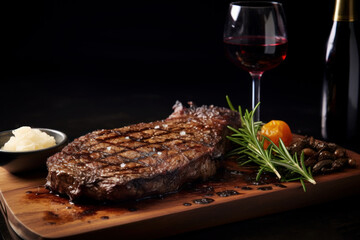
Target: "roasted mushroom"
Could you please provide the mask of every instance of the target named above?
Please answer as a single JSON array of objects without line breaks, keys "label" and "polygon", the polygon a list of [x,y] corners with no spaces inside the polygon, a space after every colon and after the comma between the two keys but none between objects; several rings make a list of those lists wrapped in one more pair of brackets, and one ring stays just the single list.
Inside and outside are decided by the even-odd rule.
[{"label": "roasted mushroom", "polygon": [[355,167],[356,164],[354,160],[348,157],[345,149],[333,143],[329,143],[309,137],[306,137],[298,139],[288,146],[288,149],[291,154],[297,154],[299,157],[303,151],[303,153],[305,158],[304,162],[307,167],[311,167],[314,174],[328,173],[340,170],[347,167]]}]

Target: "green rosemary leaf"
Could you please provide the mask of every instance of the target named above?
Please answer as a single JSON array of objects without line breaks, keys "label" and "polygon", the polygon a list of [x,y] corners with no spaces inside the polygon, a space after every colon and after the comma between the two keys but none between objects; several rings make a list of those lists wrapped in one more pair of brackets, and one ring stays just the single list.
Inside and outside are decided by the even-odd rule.
[{"label": "green rosemary leaf", "polygon": [[300,161],[302,169],[306,172],[307,171],[304,161],[304,153],[302,150],[300,157]]},{"label": "green rosemary leaf", "polygon": [[256,181],[260,181],[259,180],[261,176],[261,175],[265,169],[264,167],[261,167],[258,172],[257,176],[256,177]]},{"label": "green rosemary leaf", "polygon": [[307,167],[309,168],[307,169],[309,174],[311,178],[313,178],[312,174],[311,167]]},{"label": "green rosemary leaf", "polygon": [[243,165],[247,165],[253,162],[252,160],[249,160],[245,161],[242,163],[240,164]]},{"label": "green rosemary leaf", "polygon": [[300,181],[302,185],[304,192],[306,192],[306,187],[304,182],[302,178],[300,178]]},{"label": "green rosemary leaf", "polygon": [[300,181],[300,179],[303,179],[301,177],[297,177],[295,178],[283,179],[282,182],[287,182]]},{"label": "green rosemary leaf", "polygon": [[229,106],[232,111],[236,111],[230,100],[230,99],[226,94],[226,99]]}]

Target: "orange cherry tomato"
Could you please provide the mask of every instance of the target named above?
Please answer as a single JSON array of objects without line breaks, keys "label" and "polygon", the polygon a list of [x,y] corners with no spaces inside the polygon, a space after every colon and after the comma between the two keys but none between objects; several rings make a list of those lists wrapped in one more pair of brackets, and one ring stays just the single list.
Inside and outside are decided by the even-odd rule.
[{"label": "orange cherry tomato", "polygon": [[[272,120],[264,125],[261,129],[260,135],[262,136],[266,136],[268,138],[278,146],[279,146],[279,139],[281,138],[286,147],[287,146],[291,143],[292,139],[292,134],[290,128],[286,122],[279,120]],[[264,144],[264,149],[268,149],[266,148],[270,145],[269,141],[265,139]]]}]

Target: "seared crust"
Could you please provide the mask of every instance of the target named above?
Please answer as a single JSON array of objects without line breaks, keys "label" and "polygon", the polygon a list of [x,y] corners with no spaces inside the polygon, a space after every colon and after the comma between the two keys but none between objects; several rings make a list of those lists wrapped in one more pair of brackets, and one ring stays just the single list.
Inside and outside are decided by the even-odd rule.
[{"label": "seared crust", "polygon": [[150,195],[167,193],[176,191],[186,182],[200,178],[206,179],[216,173],[217,159],[224,153],[226,146],[227,125],[239,126],[239,114],[223,107],[205,106],[197,108],[191,104],[190,108],[184,108],[181,103],[177,102],[174,107],[174,113],[164,120],[147,123],[141,123],[125,127],[108,130],[97,130],[76,139],[67,146],[60,152],[50,157],[47,162],[48,172],[46,187],[56,192],[68,195],[71,200],[84,197],[102,201],[107,200],[114,201],[143,198]]}]

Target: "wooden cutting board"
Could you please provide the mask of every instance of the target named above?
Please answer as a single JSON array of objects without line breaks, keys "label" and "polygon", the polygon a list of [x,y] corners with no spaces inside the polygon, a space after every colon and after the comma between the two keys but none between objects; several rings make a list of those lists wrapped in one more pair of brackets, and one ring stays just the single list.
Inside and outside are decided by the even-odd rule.
[{"label": "wooden cutting board", "polygon": [[265,185],[254,185],[252,181],[254,174],[251,168],[239,168],[230,161],[227,166],[228,170],[220,172],[217,177],[207,182],[191,184],[178,193],[171,194],[154,199],[148,199],[113,205],[109,204],[74,204],[63,198],[50,193],[44,187],[46,172],[42,172],[25,175],[12,175],[0,167],[0,196],[2,212],[12,229],[23,239],[96,239],[110,237],[120,237],[124,239],[157,238],[247,219],[301,207],[351,195],[360,192],[360,154],[348,151],[349,155],[356,160],[357,167],[328,175],[315,176],[316,185],[306,184],[307,192],[303,191],[301,184],[297,183],[289,183],[277,184],[268,179]]}]

